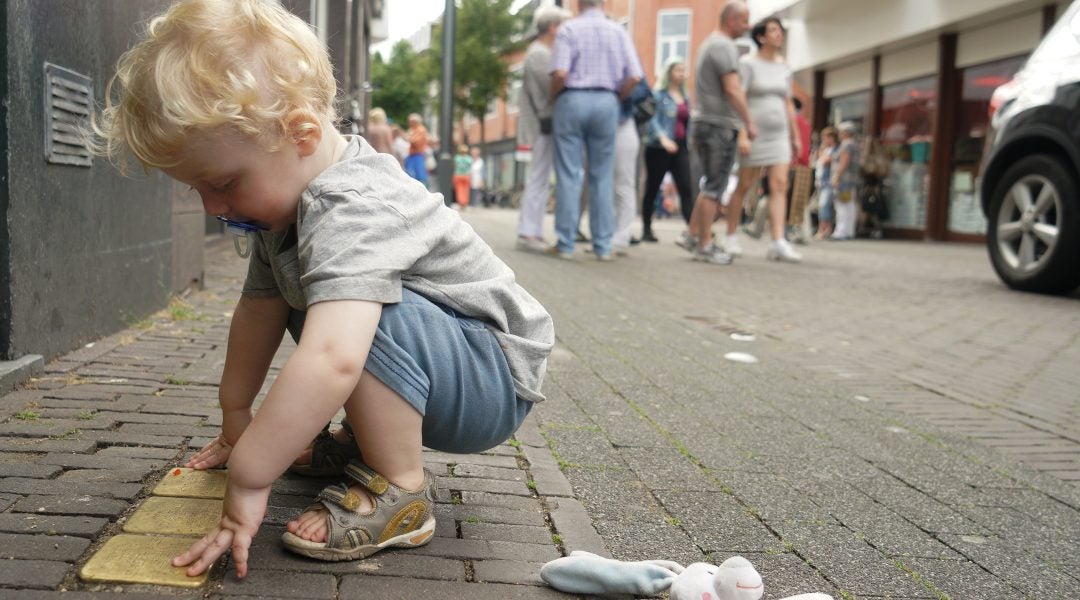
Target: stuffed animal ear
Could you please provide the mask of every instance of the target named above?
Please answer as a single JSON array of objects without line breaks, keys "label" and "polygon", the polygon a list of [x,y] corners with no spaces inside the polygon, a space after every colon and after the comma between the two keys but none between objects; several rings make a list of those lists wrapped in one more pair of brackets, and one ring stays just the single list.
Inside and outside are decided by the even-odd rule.
[{"label": "stuffed animal ear", "polygon": [[546,564],[541,568],[540,576],[549,585],[558,590],[570,593],[600,595],[632,594],[638,596],[654,595],[669,588],[677,575],[672,566],[682,570],[681,565],[667,561],[624,562],[605,558],[587,552],[575,551],[570,556],[557,559]]}]

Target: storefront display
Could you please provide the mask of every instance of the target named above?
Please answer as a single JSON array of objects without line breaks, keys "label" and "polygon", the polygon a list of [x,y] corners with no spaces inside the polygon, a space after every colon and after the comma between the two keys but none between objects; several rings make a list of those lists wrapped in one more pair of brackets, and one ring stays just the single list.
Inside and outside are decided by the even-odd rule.
[{"label": "storefront display", "polygon": [[992,62],[967,68],[962,71],[962,86],[956,122],[957,126],[953,149],[948,216],[948,228],[950,232],[965,234],[986,234],[986,220],[982,210],[978,192],[979,166],[989,121],[988,107],[991,96],[996,87],[1010,80],[1022,66],[1026,57],[1022,56]]},{"label": "storefront display", "polygon": [[933,137],[933,117],[936,101],[936,77],[931,76],[893,84],[882,87],[881,123],[879,137],[882,147],[890,159],[890,173],[886,181],[886,198],[888,213],[887,227],[920,230],[925,228],[929,185],[928,177]]}]

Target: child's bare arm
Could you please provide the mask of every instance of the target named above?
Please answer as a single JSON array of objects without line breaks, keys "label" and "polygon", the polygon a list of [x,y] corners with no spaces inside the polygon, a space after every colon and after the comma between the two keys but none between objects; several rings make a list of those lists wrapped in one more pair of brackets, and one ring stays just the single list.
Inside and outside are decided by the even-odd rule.
[{"label": "child's bare arm", "polygon": [[175,558],[173,564],[179,566],[191,565],[187,574],[196,575],[204,571],[225,551],[232,548],[238,576],[243,577],[247,570],[247,550],[264,516],[270,486],[342,406],[355,389],[362,373],[381,313],[382,304],[358,301],[333,301],[314,304],[308,311],[300,344],[283,368],[254,419],[232,451],[226,496],[221,520],[217,527],[185,553]]},{"label": "child's bare arm", "polygon": [[289,312],[289,305],[279,296],[264,298],[242,296],[236,305],[231,322],[225,363],[219,390],[219,401],[222,411],[222,434],[199,450],[184,466],[199,469],[213,468],[225,463],[229,458],[232,447],[252,420],[251,406],[264,380],[282,338]]},{"label": "child's bare arm", "polygon": [[[219,390],[219,399],[223,414],[223,433],[227,442],[235,444],[250,420],[250,408],[264,381],[270,365],[283,337],[289,312],[289,306],[282,297],[276,296],[265,298],[242,296],[238,302],[231,321],[226,358]],[[237,418],[232,424],[228,423],[230,416],[247,418],[242,422]],[[229,427],[242,424],[242,428]]]}]

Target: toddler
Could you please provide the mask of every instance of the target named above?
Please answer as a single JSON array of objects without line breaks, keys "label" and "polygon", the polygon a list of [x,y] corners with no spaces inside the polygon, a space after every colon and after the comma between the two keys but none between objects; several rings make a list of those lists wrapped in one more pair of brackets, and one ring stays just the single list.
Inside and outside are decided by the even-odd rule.
[{"label": "toddler", "polygon": [[[434,477],[422,467],[421,445],[448,452],[472,453],[490,448],[510,437],[537,401],[554,335],[553,322],[543,307],[515,282],[514,274],[455,212],[405,173],[393,156],[376,153],[361,137],[341,136],[335,129],[335,83],[327,53],[309,27],[274,0],[181,0],[150,22],[144,38],[121,58],[94,129],[96,149],[122,166],[129,153],[145,168],[156,168],[199,193],[207,213],[259,231],[251,236],[252,253],[242,294],[232,317],[219,395],[223,416],[222,435],[198,452],[189,465],[202,469],[228,462],[228,483],[219,525],[172,562],[196,576],[231,548],[238,578],[248,571],[248,549],[265,514],[272,484],[342,406],[362,458],[341,465],[342,484],[323,489],[312,506],[288,524],[282,543],[291,551],[323,560],[354,560],[391,546],[412,547],[427,543],[434,534]],[[251,408],[289,322],[303,326],[296,349],[282,369],[256,415]]]}]

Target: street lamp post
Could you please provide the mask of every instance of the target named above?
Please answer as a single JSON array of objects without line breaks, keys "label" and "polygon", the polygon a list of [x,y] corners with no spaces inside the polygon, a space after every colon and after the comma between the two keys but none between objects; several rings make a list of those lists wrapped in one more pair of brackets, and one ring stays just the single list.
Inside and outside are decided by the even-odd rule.
[{"label": "street lamp post", "polygon": [[438,158],[438,179],[439,191],[443,194],[445,204],[450,205],[453,201],[453,187],[452,183],[453,169],[453,90],[455,51],[454,46],[455,14],[455,0],[446,0],[443,20],[442,43],[443,48],[442,61],[440,123],[440,138]]}]

